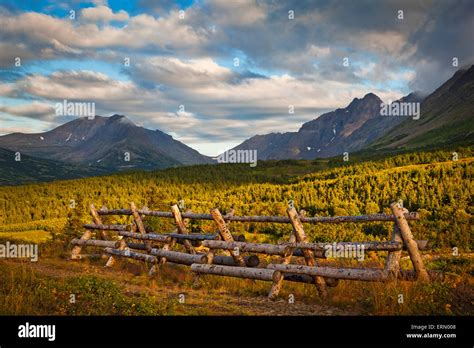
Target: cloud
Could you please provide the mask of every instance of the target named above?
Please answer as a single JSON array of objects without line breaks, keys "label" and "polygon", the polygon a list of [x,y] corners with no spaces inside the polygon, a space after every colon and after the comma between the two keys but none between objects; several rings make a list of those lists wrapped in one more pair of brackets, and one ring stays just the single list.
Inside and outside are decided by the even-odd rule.
[{"label": "cloud", "polygon": [[268,10],[268,6],[263,2],[252,0],[247,1],[215,1],[204,4],[202,11],[209,13],[211,22],[221,25],[239,27],[250,26],[263,23],[267,16]]},{"label": "cloud", "polygon": [[[41,13],[30,12],[17,15],[0,10],[0,22],[2,22],[2,30],[0,34],[0,43],[13,52],[0,54],[0,64],[4,66],[12,66],[14,57],[18,56],[24,59],[51,59],[59,57],[67,57],[83,53],[86,56],[93,54],[98,50],[113,49],[126,51],[140,49],[147,51],[151,49],[172,52],[176,50],[190,51],[205,44],[208,38],[205,30],[196,30],[179,19],[177,12],[170,13],[169,16],[156,18],[145,13],[130,17],[124,11],[113,14],[108,7],[102,6],[97,8],[88,8],[83,10],[83,20],[60,19]],[[98,21],[106,21],[127,19],[127,25],[118,27],[107,24],[99,25]]]},{"label": "cloud", "polygon": [[121,21],[125,21],[129,19],[128,13],[123,10],[118,11],[117,13],[113,13],[113,12],[108,6],[100,5],[96,7],[85,8],[81,10],[81,19],[91,22],[100,22]]},{"label": "cloud", "polygon": [[52,120],[55,116],[55,110],[52,105],[38,102],[32,102],[31,104],[11,106],[4,106],[0,105],[0,111],[8,114],[23,117],[36,119],[41,120],[48,121]]},{"label": "cloud", "polygon": [[[456,0],[449,2],[430,0],[421,2],[388,0],[375,4],[372,0],[351,1],[229,1],[195,2],[185,8],[184,20],[179,15],[180,5],[172,1],[158,2],[143,0],[132,13],[110,8],[105,1],[97,1],[95,7],[81,8],[75,21],[43,13],[0,10],[0,65],[19,76],[2,77],[0,95],[51,104],[62,99],[95,102],[97,113],[110,114],[115,112],[128,115],[140,124],[175,134],[177,138],[191,144],[212,141],[223,143],[240,141],[257,133],[297,130],[301,124],[326,111],[345,106],[354,98],[373,92],[384,100],[395,100],[412,89],[431,91],[452,75],[456,69],[451,63],[453,57],[459,57],[460,66],[474,62],[472,39],[474,6],[472,1]],[[107,64],[126,77],[120,80],[114,79],[107,69],[94,72],[94,64],[87,70],[41,69],[44,61],[53,59],[95,61]],[[42,107],[35,116],[34,110],[7,108],[2,112],[15,116],[22,112],[39,118],[47,118]],[[231,62],[235,56],[241,60],[241,67],[234,67]],[[19,70],[13,64],[16,57],[21,57],[22,66]],[[351,59],[348,68],[341,65],[344,57]],[[130,67],[123,67],[124,57],[130,57]],[[288,114],[288,105],[294,105],[296,114]],[[179,104],[186,107],[185,113],[177,114]],[[294,11],[295,19],[288,19],[288,10]],[[405,12],[401,21],[397,16],[399,9]]]},{"label": "cloud", "polygon": [[53,100],[81,100],[85,101],[104,100],[125,100],[132,99],[136,93],[136,89],[134,85],[128,82],[114,80],[101,73],[89,71],[59,71],[47,76],[36,74],[31,75],[16,83],[18,89],[27,94],[42,98],[47,98]]},{"label": "cloud", "polygon": [[152,84],[162,84],[168,86],[187,89],[221,82],[228,81],[235,75],[230,69],[220,66],[209,57],[197,59],[183,60],[172,57],[164,57],[160,56],[141,60],[132,65],[130,69],[130,74],[135,80],[146,84],[152,82]]}]

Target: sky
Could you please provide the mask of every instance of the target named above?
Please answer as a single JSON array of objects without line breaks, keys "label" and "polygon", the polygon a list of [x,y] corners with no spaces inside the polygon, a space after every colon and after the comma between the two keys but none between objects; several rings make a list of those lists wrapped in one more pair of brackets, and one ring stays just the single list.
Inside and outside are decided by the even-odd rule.
[{"label": "sky", "polygon": [[109,116],[115,114],[125,115],[137,125],[165,132],[204,154],[214,156],[257,134],[297,131],[302,124],[326,112],[347,106],[352,100],[373,92],[387,103],[415,91],[430,93],[462,67],[474,64],[474,1],[440,0],[436,1],[316,0],[235,0],[197,1],[108,0],[84,1],[0,0],[0,135],[14,132],[35,133],[49,130],[76,116],[56,116],[55,105],[64,101],[95,103],[96,115]]}]

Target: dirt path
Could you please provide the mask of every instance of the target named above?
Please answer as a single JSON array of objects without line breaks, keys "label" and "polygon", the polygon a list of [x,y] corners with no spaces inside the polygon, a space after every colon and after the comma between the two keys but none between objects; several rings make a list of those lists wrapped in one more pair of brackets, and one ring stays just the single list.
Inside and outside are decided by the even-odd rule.
[{"label": "dirt path", "polygon": [[[293,303],[289,303],[288,299],[283,297],[275,301],[268,300],[264,294],[236,294],[232,285],[228,286],[202,285],[196,287],[191,285],[192,273],[181,275],[182,270],[177,271],[171,266],[165,266],[162,277],[151,281],[141,269],[124,269],[119,265],[110,270],[101,266],[103,262],[94,263],[84,262],[74,262],[53,258],[43,258],[39,262],[30,264],[32,269],[37,276],[42,275],[61,279],[65,281],[69,278],[74,278],[80,275],[93,275],[105,279],[118,282],[123,288],[123,293],[127,296],[134,297],[145,293],[162,301],[176,301],[180,295],[185,294],[185,303],[176,306],[173,313],[179,315],[264,315],[279,316],[288,315],[292,316],[305,315],[358,315],[356,311],[347,310],[319,304],[312,301],[297,300]],[[243,283],[244,286],[252,288],[252,283]],[[125,268],[131,268],[128,264]]]}]

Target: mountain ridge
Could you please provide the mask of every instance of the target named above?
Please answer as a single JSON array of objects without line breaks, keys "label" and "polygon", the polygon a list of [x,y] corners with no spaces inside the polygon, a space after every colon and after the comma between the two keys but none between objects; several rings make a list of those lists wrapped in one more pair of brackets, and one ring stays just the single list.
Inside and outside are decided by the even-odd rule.
[{"label": "mountain ridge", "polygon": [[413,149],[456,144],[465,144],[470,145],[474,143],[474,64],[471,67],[459,70],[448,80],[439,87],[425,99],[421,105],[421,119],[411,121],[393,128],[382,137],[373,143],[370,148],[379,150],[390,149]]},{"label": "mountain ridge", "polygon": [[213,163],[211,159],[182,143],[174,139],[169,135],[159,130],[151,130],[136,125],[124,115],[115,114],[109,117],[97,116],[90,118],[84,117],[73,120],[46,132],[29,134],[19,133],[14,133],[0,137],[0,147],[14,151],[18,151],[34,157],[50,159],[67,163],[95,166],[118,170],[139,169],[162,169],[173,166]]},{"label": "mountain ridge", "polygon": [[425,149],[430,146],[435,147],[453,144],[472,144],[474,131],[474,65],[460,70],[428,96],[424,96],[417,92],[413,92],[399,99],[396,103],[415,102],[420,103],[420,120],[415,117],[386,117],[381,115],[381,99],[373,93],[368,93],[362,98],[355,98],[344,108],[325,113],[314,119],[303,124],[297,132],[271,133],[253,136],[235,147],[231,150],[257,150],[259,160],[272,159],[310,159],[334,157],[346,152],[383,150],[396,151],[402,149]]},{"label": "mountain ridge", "polygon": [[387,128],[404,121],[400,118],[385,118],[379,117],[382,100],[373,93],[368,93],[361,98],[354,98],[346,107],[325,113],[313,120],[304,123],[297,132],[273,133],[251,137],[233,149],[236,150],[246,150],[257,149],[260,159],[308,159],[332,157],[347,151],[357,151],[385,132]]}]

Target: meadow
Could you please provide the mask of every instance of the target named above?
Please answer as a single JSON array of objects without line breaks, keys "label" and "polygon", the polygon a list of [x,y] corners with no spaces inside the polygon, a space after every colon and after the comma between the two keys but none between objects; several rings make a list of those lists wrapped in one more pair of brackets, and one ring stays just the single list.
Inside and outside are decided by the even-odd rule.
[{"label": "meadow", "polygon": [[[150,172],[136,172],[106,176],[0,188],[0,241],[19,240],[40,243],[40,260],[36,263],[0,259],[0,314],[47,314],[70,315],[84,314],[157,315],[292,315],[309,314],[332,315],[363,315],[473,314],[473,268],[472,255],[473,217],[472,149],[460,148],[455,151],[459,156],[453,160],[453,151],[440,151],[409,153],[386,158],[352,158],[348,163],[338,159],[306,161],[260,161],[255,168],[242,164],[205,165]],[[402,198],[405,207],[420,214],[421,220],[409,223],[416,239],[428,239],[433,250],[422,253],[428,269],[444,271],[445,279],[426,284],[400,281],[388,284],[341,281],[337,287],[331,289],[329,301],[320,301],[313,285],[285,283],[279,300],[271,302],[266,299],[269,283],[211,276],[201,277],[197,282],[190,271],[180,266],[167,265],[153,278],[146,277],[147,265],[121,260],[113,269],[103,269],[104,259],[75,262],[67,261],[70,248],[69,241],[83,233],[82,224],[90,222],[88,207],[92,202],[96,207],[125,208],[131,202],[156,210],[167,210],[182,199],[186,209],[205,213],[217,206],[223,213],[234,207],[236,215],[284,215],[289,200],[293,200],[297,209],[304,209],[308,216],[356,215],[383,212],[389,213],[389,203]],[[387,223],[305,225],[310,240],[323,242],[348,241],[386,240],[391,232],[391,224]],[[232,232],[243,233],[249,241],[274,243],[287,240],[291,227],[275,224],[231,223]],[[157,231],[170,232],[174,227],[171,220],[147,217],[145,222]],[[385,259],[384,253],[370,252],[363,265],[381,267]],[[210,222],[192,221],[190,227],[193,232],[214,232],[215,228]],[[104,222],[125,223],[127,218],[107,217]],[[402,266],[410,268],[409,260],[403,257]],[[77,303],[70,303],[70,294],[75,294]],[[179,302],[179,294],[185,294],[186,302]],[[287,302],[291,294],[296,303]]]}]

